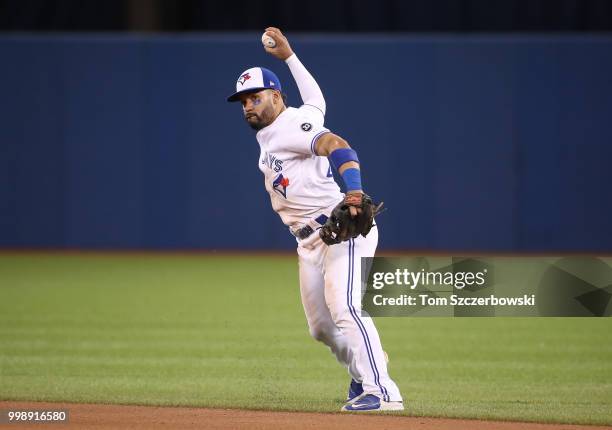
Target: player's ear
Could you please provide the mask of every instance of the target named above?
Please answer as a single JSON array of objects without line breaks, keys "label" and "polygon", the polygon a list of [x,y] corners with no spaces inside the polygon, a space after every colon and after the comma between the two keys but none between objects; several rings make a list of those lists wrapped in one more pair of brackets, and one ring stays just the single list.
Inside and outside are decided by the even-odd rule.
[{"label": "player's ear", "polygon": [[272,95],[274,104],[282,103],[282,99],[281,95],[279,91],[273,90]]}]

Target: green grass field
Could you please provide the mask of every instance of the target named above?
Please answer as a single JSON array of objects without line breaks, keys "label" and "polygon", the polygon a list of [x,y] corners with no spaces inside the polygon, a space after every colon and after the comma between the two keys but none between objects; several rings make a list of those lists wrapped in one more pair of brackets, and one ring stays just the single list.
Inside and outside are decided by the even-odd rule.
[{"label": "green grass field", "polygon": [[[102,254],[0,254],[0,399],[159,405],[177,405],[307,411],[339,411],[350,377],[325,347],[310,338],[300,302],[295,257],[250,256]],[[599,424],[612,424],[612,318],[541,318],[377,318],[377,324],[390,359],[390,372],[404,393],[407,415]]]}]

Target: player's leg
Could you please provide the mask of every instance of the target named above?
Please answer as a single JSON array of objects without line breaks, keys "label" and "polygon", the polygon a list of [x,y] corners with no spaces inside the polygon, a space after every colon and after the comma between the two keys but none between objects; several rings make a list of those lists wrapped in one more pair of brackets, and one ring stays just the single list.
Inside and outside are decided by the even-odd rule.
[{"label": "player's leg", "polygon": [[355,367],[360,370],[363,376],[362,384],[365,394],[373,394],[388,402],[398,402],[403,400],[397,386],[388,374],[385,356],[378,333],[373,321],[370,317],[363,317],[361,313],[361,257],[374,257],[378,239],[378,232],[376,226],[365,238],[361,236],[356,239],[329,246],[325,262],[326,299],[335,323],[349,340],[350,344],[354,351],[356,363]]},{"label": "player's leg", "polygon": [[299,264],[300,292],[303,306],[311,336],[329,347],[340,363],[347,367],[350,375],[355,379],[361,380],[361,375],[355,367],[356,360],[354,360],[353,353],[348,340],[338,328],[332,318],[325,300],[325,286],[323,274],[323,264],[325,245],[319,240],[319,245],[314,246],[309,249],[298,246]]}]

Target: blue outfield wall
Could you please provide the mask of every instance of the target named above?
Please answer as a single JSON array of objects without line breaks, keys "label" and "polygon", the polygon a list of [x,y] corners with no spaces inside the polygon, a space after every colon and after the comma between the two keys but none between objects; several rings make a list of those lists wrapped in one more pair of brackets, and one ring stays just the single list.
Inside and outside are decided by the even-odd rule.
[{"label": "blue outfield wall", "polygon": [[[294,49],[320,82],[328,104],[327,126],[348,140],[360,152],[366,190],[390,208],[380,219],[380,248],[461,251],[612,251],[612,172],[612,36],[512,36],[444,37],[303,35],[292,38]],[[299,104],[299,95],[285,65],[262,52],[258,34],[175,36],[46,36],[13,35],[0,37],[0,118],[1,124],[0,247],[119,248],[290,249],[296,244],[271,209],[257,165],[259,150],[252,131],[244,123],[239,105],[224,102],[240,71],[257,64],[276,70],[289,95],[290,104]]]}]

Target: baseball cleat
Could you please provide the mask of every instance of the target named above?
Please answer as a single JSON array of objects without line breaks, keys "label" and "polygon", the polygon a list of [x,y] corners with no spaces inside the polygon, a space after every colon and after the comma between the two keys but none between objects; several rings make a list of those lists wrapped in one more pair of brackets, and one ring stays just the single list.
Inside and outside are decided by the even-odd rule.
[{"label": "baseball cleat", "polygon": [[[358,397],[362,395],[364,391],[362,384],[358,382],[353,379],[352,378],[349,387],[347,396],[346,403],[353,403]],[[389,363],[389,358],[387,353],[383,350],[384,357],[387,364]]]},{"label": "baseball cleat", "polygon": [[367,412],[390,411],[399,411],[404,410],[403,402],[399,401],[393,402],[387,402],[372,394],[366,394],[366,395],[358,398],[351,404],[347,404],[343,406],[342,411],[353,412]]},{"label": "baseball cleat", "polygon": [[348,393],[346,401],[347,403],[351,403],[357,399],[357,398],[363,394],[363,388],[362,384],[358,382],[353,379],[352,378],[349,386]]}]

